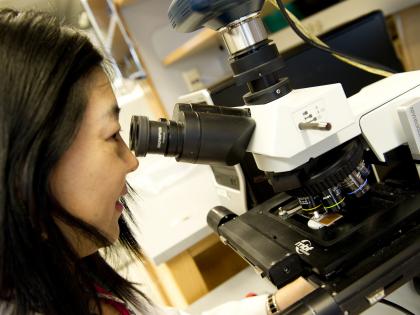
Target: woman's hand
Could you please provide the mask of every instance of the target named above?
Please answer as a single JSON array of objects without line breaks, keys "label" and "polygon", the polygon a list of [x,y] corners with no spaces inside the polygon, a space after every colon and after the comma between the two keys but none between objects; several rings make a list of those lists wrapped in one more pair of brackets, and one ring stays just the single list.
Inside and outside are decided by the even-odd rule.
[{"label": "woman's hand", "polygon": [[276,303],[280,311],[284,310],[311,292],[315,290],[315,287],[303,278],[301,277],[281,288],[274,294]]}]

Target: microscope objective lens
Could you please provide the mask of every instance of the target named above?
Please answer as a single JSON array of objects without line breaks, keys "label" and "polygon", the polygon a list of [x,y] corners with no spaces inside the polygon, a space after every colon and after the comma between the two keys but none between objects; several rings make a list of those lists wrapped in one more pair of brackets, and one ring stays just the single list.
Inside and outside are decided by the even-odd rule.
[{"label": "microscope objective lens", "polygon": [[317,195],[313,195],[315,196],[310,196],[298,197],[298,200],[302,208],[305,212],[310,212],[314,211],[318,209],[322,206],[321,198]]},{"label": "microscope objective lens", "polygon": [[340,187],[337,185],[338,186],[333,186],[322,192],[322,202],[325,210],[329,212],[335,212],[339,211],[343,209],[345,205],[345,201],[344,203],[345,198],[342,194]]},{"label": "microscope objective lens", "polygon": [[370,173],[369,168],[366,167],[364,161],[361,161],[354,171],[345,178],[342,183],[342,186],[348,196],[353,196],[358,198],[362,197],[365,193],[369,191],[370,187],[368,183],[367,177]]}]

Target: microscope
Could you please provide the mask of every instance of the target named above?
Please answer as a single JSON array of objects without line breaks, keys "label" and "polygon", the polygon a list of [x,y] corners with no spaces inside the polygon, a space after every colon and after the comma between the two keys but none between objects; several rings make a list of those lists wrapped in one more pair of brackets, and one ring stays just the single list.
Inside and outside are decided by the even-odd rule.
[{"label": "microscope", "polygon": [[225,207],[216,206],[208,213],[208,223],[221,239],[273,284],[280,287],[302,275],[319,288],[281,314],[357,314],[368,308],[408,281],[420,275],[420,71],[395,74],[363,88],[359,93],[347,98],[340,83],[301,89],[292,89],[287,78],[279,74],[284,64],[275,44],[268,40],[267,33],[259,15],[265,0],[174,0],[168,10],[172,28],[184,32],[192,32],[204,26],[219,31],[229,53],[229,62],[237,84],[247,86],[248,91],[243,97],[245,105],[236,108],[198,104],[175,104],[172,120],[149,121],[148,117],[132,116],[130,132],[130,147],[138,157],[151,153],[174,157],[179,161],[194,163],[234,165],[240,162],[246,152],[252,153],[258,168],[264,172],[277,195],[239,216]]}]

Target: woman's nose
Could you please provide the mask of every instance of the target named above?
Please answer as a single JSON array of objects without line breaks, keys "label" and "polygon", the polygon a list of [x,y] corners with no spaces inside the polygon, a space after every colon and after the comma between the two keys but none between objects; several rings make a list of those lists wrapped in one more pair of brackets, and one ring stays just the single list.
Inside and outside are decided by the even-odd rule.
[{"label": "woman's nose", "polygon": [[127,166],[128,170],[127,174],[128,173],[135,171],[138,168],[139,164],[139,162],[136,156],[130,150],[126,144],[124,142],[125,156],[124,156]]},{"label": "woman's nose", "polygon": [[130,151],[129,152],[128,164],[129,166],[129,172],[133,172],[134,171],[138,168],[139,164],[139,162],[136,156]]}]

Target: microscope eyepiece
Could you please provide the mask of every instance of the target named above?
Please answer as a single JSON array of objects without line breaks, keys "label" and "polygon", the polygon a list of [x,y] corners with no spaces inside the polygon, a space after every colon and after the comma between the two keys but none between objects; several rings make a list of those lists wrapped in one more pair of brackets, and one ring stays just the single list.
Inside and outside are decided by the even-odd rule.
[{"label": "microscope eyepiece", "polygon": [[161,154],[165,156],[176,156],[180,153],[182,141],[182,125],[174,121],[163,119],[158,120],[160,121],[149,121],[148,117],[144,116],[133,116],[131,120],[130,131],[130,144],[129,142],[130,150],[134,151],[136,156],[146,156],[147,153]]},{"label": "microscope eyepiece", "polygon": [[215,164],[220,163],[230,165],[238,164],[243,158],[255,127],[255,121],[250,117],[249,110],[191,104],[176,104],[174,111],[173,120],[161,119],[157,121],[150,121],[146,116],[133,116],[131,120],[129,148],[134,151],[136,156],[144,156],[148,153],[158,154],[175,157],[179,161],[207,164]]},{"label": "microscope eyepiece", "polygon": [[[136,156],[145,156],[148,150],[149,136],[149,122],[148,117],[144,116],[133,116],[131,120],[130,128],[130,132],[129,145],[130,149],[135,151]],[[139,134],[143,135],[140,137],[138,137]]]}]

